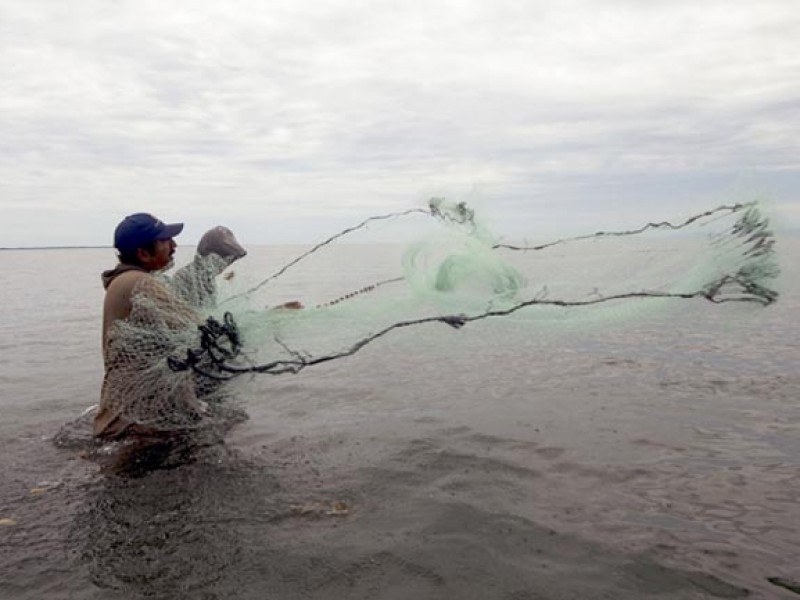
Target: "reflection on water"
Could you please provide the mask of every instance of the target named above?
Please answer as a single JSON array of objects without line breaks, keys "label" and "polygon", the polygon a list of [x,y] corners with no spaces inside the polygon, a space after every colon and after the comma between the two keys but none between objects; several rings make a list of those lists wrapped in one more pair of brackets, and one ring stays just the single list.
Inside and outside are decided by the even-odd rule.
[{"label": "reflection on water", "polygon": [[[668,592],[673,599],[704,597],[740,598],[748,592],[706,573],[667,568],[645,554],[635,555],[612,550],[578,537],[561,533],[492,505],[488,487],[512,489],[540,475],[503,459],[448,450],[434,439],[419,440],[381,461],[377,468],[358,469],[353,476],[312,493],[297,475],[307,456],[334,442],[293,441],[271,465],[244,458],[224,445],[152,447],[135,457],[136,469],[99,478],[89,487],[69,533],[69,546],[103,597],[180,599],[215,598],[486,598],[499,591],[504,598],[561,598],[566,590],[582,598],[598,598],[613,590],[616,598],[656,598]],[[357,513],[323,509],[335,497],[356,498]]]},{"label": "reflection on water", "polygon": [[92,582],[101,589],[121,591],[145,597],[181,598],[204,590],[227,576],[228,570],[242,555],[242,542],[230,522],[238,518],[243,502],[247,507],[247,513],[273,514],[270,498],[277,487],[275,479],[265,472],[246,464],[223,445],[197,447],[175,441],[155,443],[143,448],[130,447],[116,465],[117,474],[104,477],[89,491],[84,508],[76,518],[71,537],[81,559],[88,567]]}]

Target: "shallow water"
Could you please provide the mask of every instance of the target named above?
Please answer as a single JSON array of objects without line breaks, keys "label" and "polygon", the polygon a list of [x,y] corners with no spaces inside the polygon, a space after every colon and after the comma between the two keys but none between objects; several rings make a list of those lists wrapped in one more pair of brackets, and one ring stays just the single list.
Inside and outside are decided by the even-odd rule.
[{"label": "shallow water", "polygon": [[[4,314],[0,326],[0,434],[0,598],[507,598],[790,598],[798,596],[769,582],[768,576],[799,580],[800,416],[800,343],[797,239],[780,239],[783,296],[775,306],[712,305],[701,301],[664,304],[653,310],[600,323],[565,320],[564,327],[543,329],[531,318],[475,323],[458,331],[438,325],[397,332],[348,359],[322,365],[295,375],[251,380],[239,390],[251,419],[233,428],[223,443],[196,448],[158,469],[112,475],[76,449],[56,449],[50,438],[97,398],[101,375],[99,332],[102,291],[97,274],[114,259],[110,250],[1,251]],[[331,264],[320,264],[310,280],[277,292],[276,303],[343,278],[358,287],[394,260],[394,251],[345,247]],[[252,248],[250,260],[262,273],[298,248]]]}]

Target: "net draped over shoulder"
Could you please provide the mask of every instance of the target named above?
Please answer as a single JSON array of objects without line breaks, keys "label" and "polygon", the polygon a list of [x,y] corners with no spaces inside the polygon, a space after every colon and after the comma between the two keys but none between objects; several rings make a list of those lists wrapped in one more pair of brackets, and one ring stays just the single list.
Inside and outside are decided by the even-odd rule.
[{"label": "net draped over shoulder", "polygon": [[167,366],[168,358],[185,347],[196,343],[197,327],[201,320],[199,313],[176,295],[172,290],[168,282],[156,276],[148,275],[140,278],[134,286],[131,295],[131,309],[128,318],[115,320],[110,326],[105,337],[104,358],[106,370],[101,393],[101,400],[95,427],[96,433],[108,435],[119,433],[133,424],[158,429],[178,429],[190,426],[202,418],[203,404],[198,400],[194,379],[190,373],[174,373]]}]

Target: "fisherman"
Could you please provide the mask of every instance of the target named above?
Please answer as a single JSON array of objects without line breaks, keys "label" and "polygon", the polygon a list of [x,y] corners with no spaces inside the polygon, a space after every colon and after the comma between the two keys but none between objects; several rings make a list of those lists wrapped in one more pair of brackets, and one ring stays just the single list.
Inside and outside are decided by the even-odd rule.
[{"label": "fisherman", "polygon": [[[118,438],[129,433],[152,433],[148,429],[124,417],[125,395],[133,391],[130,369],[133,362],[141,369],[149,368],[148,357],[125,346],[114,336],[115,324],[131,319],[136,299],[140,296],[154,308],[160,308],[159,317],[165,326],[173,328],[187,327],[201,322],[200,314],[176,296],[165,282],[155,276],[172,266],[176,245],[174,239],[183,229],[183,223],[166,224],[148,213],[137,213],[128,216],[115,228],[114,245],[118,252],[119,263],[114,269],[103,272],[102,279],[106,293],[103,310],[102,343],[105,371],[99,407],[95,416],[94,435],[108,439]],[[197,399],[191,386],[185,386],[180,390],[171,393],[180,393],[184,407],[194,411],[202,411],[202,404]]]},{"label": "fisherman", "polygon": [[[180,378],[163,369],[165,356],[172,351],[169,332],[193,332],[205,320],[200,311],[213,309],[216,303],[216,278],[231,264],[247,254],[228,227],[217,226],[206,232],[201,239],[193,261],[178,271],[170,281],[162,273],[172,267],[176,244],[174,239],[183,229],[183,223],[166,224],[146,212],[127,216],[115,229],[114,245],[118,251],[119,265],[101,275],[106,292],[103,314],[102,345],[105,370],[100,402],[94,421],[94,435],[106,439],[116,439],[129,434],[152,436],[164,433],[137,422],[130,416],[138,415],[146,422],[155,418],[195,421],[206,414],[208,396],[219,388],[219,383],[195,373],[191,378]],[[302,303],[294,301],[283,304],[275,308],[302,308]],[[164,415],[165,406],[173,413]],[[123,324],[128,331],[121,334]]]}]

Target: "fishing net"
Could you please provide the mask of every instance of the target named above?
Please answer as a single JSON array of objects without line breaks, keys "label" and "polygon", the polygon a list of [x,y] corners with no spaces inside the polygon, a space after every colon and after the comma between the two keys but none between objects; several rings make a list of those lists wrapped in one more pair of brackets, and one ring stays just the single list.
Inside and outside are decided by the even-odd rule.
[{"label": "fishing net", "polygon": [[[778,274],[772,234],[756,203],[726,204],[677,222],[653,222],[632,230],[605,231],[533,245],[505,243],[466,205],[433,198],[427,207],[372,217],[329,238],[297,255],[262,280],[254,280],[252,265],[240,265],[238,278],[218,277],[228,265],[213,254],[195,257],[190,269],[171,278],[160,276],[134,295],[131,318],[115,323],[109,335],[106,385],[114,389],[115,410],[129,420],[158,429],[191,428],[212,418],[229,396],[229,382],[247,374],[285,374],[348,356],[395,330],[438,323],[457,329],[475,321],[506,317],[541,328],[573,318],[599,318],[604,310],[615,314],[630,313],[647,304],[681,301],[702,301],[718,304],[736,302],[767,306],[779,297],[771,285]],[[378,252],[373,245],[343,244],[381,228],[383,234],[402,221],[415,230],[429,229],[414,242]],[[277,299],[303,299],[303,311],[274,307]]]}]

